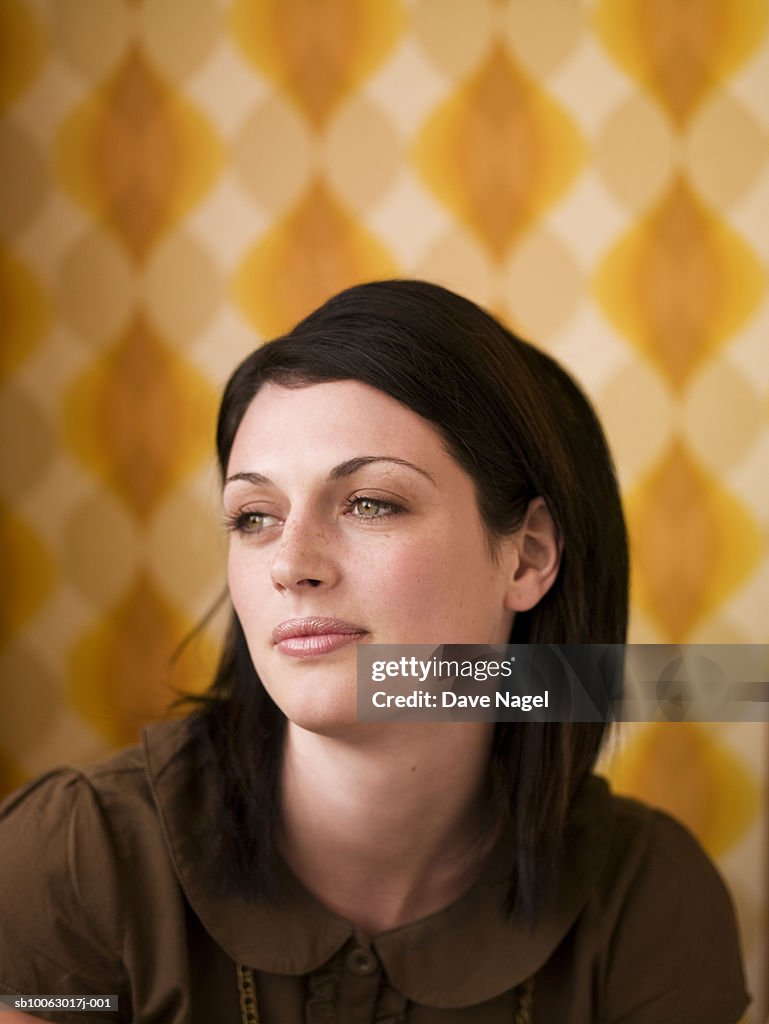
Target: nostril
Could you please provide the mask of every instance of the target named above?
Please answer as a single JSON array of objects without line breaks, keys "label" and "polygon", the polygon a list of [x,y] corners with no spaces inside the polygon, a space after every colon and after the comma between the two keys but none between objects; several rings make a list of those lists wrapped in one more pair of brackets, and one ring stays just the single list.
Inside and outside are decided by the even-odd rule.
[{"label": "nostril", "polygon": [[320,585],[321,581],[317,579],[306,579],[300,581],[299,580],[300,584],[306,584],[312,587],[316,587]]}]

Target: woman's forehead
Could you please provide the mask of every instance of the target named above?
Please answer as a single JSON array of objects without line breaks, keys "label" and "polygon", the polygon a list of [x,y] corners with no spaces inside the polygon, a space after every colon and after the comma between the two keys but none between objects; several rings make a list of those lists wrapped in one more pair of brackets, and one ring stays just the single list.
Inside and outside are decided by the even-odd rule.
[{"label": "woman's forehead", "polygon": [[228,465],[228,473],[250,471],[252,467],[244,464],[255,457],[294,461],[312,456],[345,459],[376,455],[389,455],[410,461],[429,458],[432,462],[450,458],[437,428],[426,419],[385,393],[358,381],[345,380],[289,387],[271,382],[263,385],[250,404],[236,432]]}]

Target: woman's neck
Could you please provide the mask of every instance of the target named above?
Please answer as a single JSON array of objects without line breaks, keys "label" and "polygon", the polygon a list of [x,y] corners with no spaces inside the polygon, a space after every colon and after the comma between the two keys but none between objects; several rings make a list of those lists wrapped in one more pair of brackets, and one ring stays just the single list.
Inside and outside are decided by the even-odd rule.
[{"label": "woman's neck", "polygon": [[283,857],[303,884],[325,905],[372,935],[423,917],[453,902],[475,879],[494,839],[489,800],[488,771],[493,725],[455,723],[373,727],[355,741],[321,736],[289,724],[285,738],[281,785],[282,816],[280,842]]}]

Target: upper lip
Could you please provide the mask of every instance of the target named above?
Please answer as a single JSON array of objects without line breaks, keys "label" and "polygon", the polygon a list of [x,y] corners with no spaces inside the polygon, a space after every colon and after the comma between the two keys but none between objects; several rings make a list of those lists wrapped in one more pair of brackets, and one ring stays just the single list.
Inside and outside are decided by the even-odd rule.
[{"label": "upper lip", "polygon": [[296,637],[312,635],[345,634],[362,634],[367,632],[364,628],[346,621],[334,618],[314,616],[310,617],[290,619],[281,623],[273,630],[272,637],[273,643],[277,644],[284,640]]}]

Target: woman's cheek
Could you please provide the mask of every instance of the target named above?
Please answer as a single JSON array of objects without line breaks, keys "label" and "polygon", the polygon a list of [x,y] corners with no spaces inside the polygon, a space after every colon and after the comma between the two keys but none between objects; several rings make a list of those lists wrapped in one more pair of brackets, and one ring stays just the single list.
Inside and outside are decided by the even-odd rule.
[{"label": "woman's cheek", "polygon": [[441,600],[441,594],[450,581],[447,571],[447,564],[450,560],[446,555],[446,549],[434,550],[429,542],[412,544],[400,551],[397,558],[390,557],[381,568],[385,587],[402,609],[424,611]]},{"label": "woman's cheek", "polygon": [[247,551],[235,550],[231,547],[228,559],[228,587],[233,607],[241,620],[261,604],[266,589],[270,584],[269,568],[261,560],[251,557]]}]

